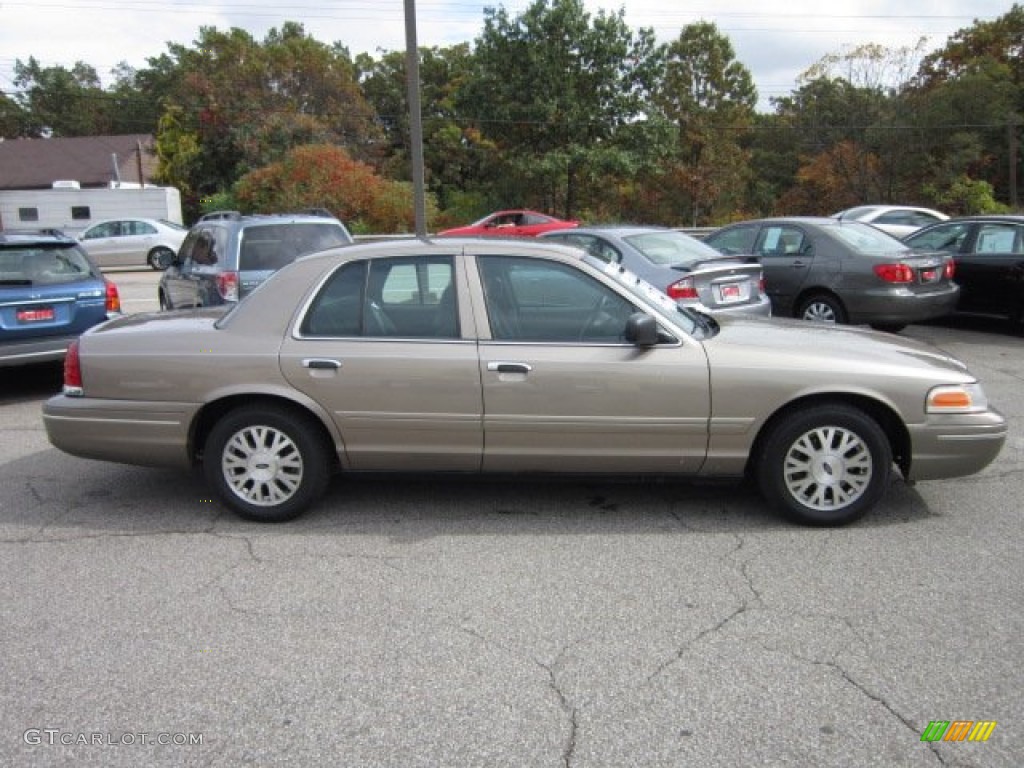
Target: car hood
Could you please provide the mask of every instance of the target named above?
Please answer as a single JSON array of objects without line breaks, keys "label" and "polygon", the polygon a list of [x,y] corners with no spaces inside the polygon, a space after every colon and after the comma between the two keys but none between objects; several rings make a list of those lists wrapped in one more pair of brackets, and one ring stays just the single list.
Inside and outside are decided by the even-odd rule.
[{"label": "car hood", "polygon": [[703,341],[711,365],[747,366],[755,376],[758,369],[805,371],[810,382],[818,373],[834,382],[839,380],[851,383],[887,378],[920,378],[953,383],[973,380],[965,364],[933,345],[906,337],[855,326],[832,325],[802,320],[779,318],[768,319],[718,316],[719,332]]}]

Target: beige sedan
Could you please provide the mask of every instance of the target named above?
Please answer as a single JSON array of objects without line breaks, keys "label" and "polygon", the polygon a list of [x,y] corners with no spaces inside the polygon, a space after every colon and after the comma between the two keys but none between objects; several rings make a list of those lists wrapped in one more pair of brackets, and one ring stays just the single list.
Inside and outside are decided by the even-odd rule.
[{"label": "beige sedan", "polygon": [[864,329],[759,318],[710,317],[685,308],[619,266],[605,264],[578,250],[545,242],[443,239],[383,242],[345,247],[299,259],[233,308],[127,316],[87,332],[68,354],[64,391],[44,404],[44,421],[51,443],[69,453],[87,458],[185,469],[199,463],[222,501],[244,517],[271,522],[296,517],[319,498],[335,473],[368,471],[537,472],[751,477],[774,506],[795,522],[838,525],[860,518],[882,497],[895,468],[910,482],[978,473],[996,457],[1006,439],[1007,425],[962,363],[925,344]]}]

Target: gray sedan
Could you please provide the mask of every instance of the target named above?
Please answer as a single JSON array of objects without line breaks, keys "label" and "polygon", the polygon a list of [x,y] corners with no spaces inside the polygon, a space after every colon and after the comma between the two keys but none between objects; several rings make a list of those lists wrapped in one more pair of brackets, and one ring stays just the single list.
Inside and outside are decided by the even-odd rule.
[{"label": "gray sedan", "polygon": [[68,453],[93,459],[186,469],[198,464],[222,502],[246,518],[276,522],[297,516],[321,496],[334,472],[378,471],[576,473],[750,477],[780,512],[801,523],[832,525],[855,521],[883,497],[895,467],[910,482],[978,473],[997,456],[1007,436],[1007,423],[963,364],[930,346],[868,330],[743,316],[716,317],[684,308],[637,275],[572,248],[542,241],[437,239],[381,242],[340,248],[298,259],[225,313],[222,308],[129,315],[86,332],[68,351],[63,392],[44,404],[44,422],[50,442]]},{"label": "gray sedan", "polygon": [[714,313],[734,313],[767,316],[771,315],[771,302],[763,290],[763,272],[756,260],[726,256],[695,238],[676,230],[647,226],[592,226],[546,232],[540,237],[580,247],[606,263],[619,264],[654,285],[681,304],[706,309]]},{"label": "gray sedan", "polygon": [[756,220],[727,226],[710,234],[704,241],[723,253],[755,255],[760,261],[775,314],[834,323],[869,324],[878,329],[898,331],[906,325],[951,314],[958,303],[959,288],[953,280],[954,264],[949,254],[916,252],[895,238],[865,223],[822,217],[793,217]]}]

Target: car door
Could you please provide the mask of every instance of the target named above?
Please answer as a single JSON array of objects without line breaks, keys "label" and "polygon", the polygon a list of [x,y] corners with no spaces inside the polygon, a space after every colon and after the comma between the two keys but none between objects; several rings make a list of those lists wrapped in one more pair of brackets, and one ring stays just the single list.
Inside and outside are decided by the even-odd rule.
[{"label": "car door", "polygon": [[413,258],[380,258],[346,263],[327,277],[293,332],[284,342],[280,354],[281,369],[289,382],[328,410],[343,440],[346,466],[356,470],[434,470],[475,471],[480,469],[482,450],[482,396],[474,327],[453,254],[435,253]]},{"label": "car door", "polygon": [[813,245],[802,229],[795,226],[780,223],[766,225],[761,228],[753,250],[762,265],[766,291],[772,303],[775,313],[782,316],[791,316],[796,299],[814,267],[815,257]]},{"label": "car door", "polygon": [[125,239],[122,234],[125,222],[119,221],[107,221],[95,225],[82,233],[81,242],[98,266],[103,268],[127,266],[127,259],[124,246]]},{"label": "car door", "polygon": [[957,256],[955,280],[961,285],[961,296],[958,306],[962,310],[1011,314],[1024,305],[1024,226],[1011,222],[983,222],[975,225],[973,236],[967,241],[968,249]]},{"label": "car door", "polygon": [[227,233],[221,228],[211,224],[194,226],[183,243],[176,259],[163,275],[161,282],[170,307],[175,309],[205,306],[218,303],[211,294],[216,291],[216,274],[224,267],[220,263],[224,257],[227,244]]},{"label": "car door", "polygon": [[639,348],[621,338],[626,320],[638,307],[625,295],[577,267],[561,262],[509,256],[494,251],[477,255],[478,300],[473,303],[484,310],[477,323],[488,329],[480,340],[480,376],[483,386],[484,469],[497,471],[636,472],[690,473],[698,471],[706,456],[710,402],[708,365],[703,349],[696,341],[669,341],[651,348]]}]

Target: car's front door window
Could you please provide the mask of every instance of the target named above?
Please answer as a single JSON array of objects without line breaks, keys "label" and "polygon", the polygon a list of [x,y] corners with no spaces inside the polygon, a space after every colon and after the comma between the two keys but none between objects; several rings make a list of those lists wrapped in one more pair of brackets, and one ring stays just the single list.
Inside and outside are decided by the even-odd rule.
[{"label": "car's front door window", "polygon": [[483,256],[478,259],[492,339],[507,341],[599,343],[622,343],[627,318],[637,309],[630,302],[591,276],[567,264],[536,259],[499,256]]}]

